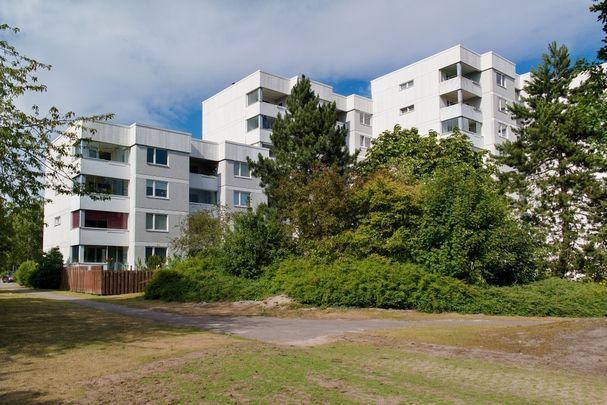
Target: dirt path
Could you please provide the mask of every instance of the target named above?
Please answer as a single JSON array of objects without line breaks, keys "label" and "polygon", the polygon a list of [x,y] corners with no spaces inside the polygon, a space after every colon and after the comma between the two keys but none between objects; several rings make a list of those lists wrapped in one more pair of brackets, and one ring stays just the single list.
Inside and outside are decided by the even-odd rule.
[{"label": "dirt path", "polygon": [[0,284],[0,289],[24,293],[44,299],[63,301],[99,310],[107,311],[124,315],[152,320],[172,325],[195,327],[210,331],[235,335],[267,342],[285,345],[305,346],[325,343],[350,332],[359,332],[369,330],[395,328],[426,324],[431,325],[447,324],[452,325],[502,325],[521,326],[538,324],[542,321],[526,320],[484,319],[451,319],[408,321],[401,320],[367,319],[354,320],[338,319],[324,320],[320,319],[282,318],[259,316],[187,316],[170,313],[135,308],[110,303],[87,300],[44,291],[40,291],[24,288],[14,284]]}]

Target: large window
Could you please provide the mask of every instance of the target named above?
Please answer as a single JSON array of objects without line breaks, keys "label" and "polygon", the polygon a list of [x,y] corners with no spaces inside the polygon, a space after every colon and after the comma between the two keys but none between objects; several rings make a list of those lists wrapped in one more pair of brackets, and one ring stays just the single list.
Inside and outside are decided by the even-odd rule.
[{"label": "large window", "polygon": [[95,193],[100,193],[113,195],[126,196],[128,195],[128,180],[97,176],[87,175],[82,175],[75,178],[75,181],[79,183],[87,191]]},{"label": "large window", "polygon": [[89,158],[120,162],[126,163],[128,160],[128,147],[117,145],[97,142],[85,139],[79,141],[79,143],[75,145],[75,151],[76,155]]},{"label": "large window", "polygon": [[359,112],[359,120],[360,124],[366,125],[370,127],[371,123],[372,114],[365,113],[363,112]]},{"label": "large window", "polygon": [[233,203],[235,207],[249,207],[250,205],[250,192],[236,191],[234,191],[233,198]]},{"label": "large window", "polygon": [[503,138],[508,138],[508,127],[506,124],[498,123],[498,135]]},{"label": "large window", "polygon": [[168,198],[168,183],[164,181],[155,180],[151,180],[147,179],[146,182],[146,195],[150,197],[164,198]]},{"label": "large window", "polygon": [[146,230],[153,231],[168,231],[168,219],[166,214],[146,213]]},{"label": "large window", "polygon": [[247,106],[257,103],[260,99],[260,95],[261,89],[259,88],[247,94]]},{"label": "large window", "polygon": [[508,104],[507,100],[501,97],[499,97],[497,98],[498,104],[498,109],[500,112],[507,113],[508,111]]},{"label": "large window", "polygon": [[157,148],[151,147],[147,147],[147,162],[151,164],[167,166],[168,164],[168,151],[164,149]]},{"label": "large window", "polygon": [[72,246],[72,262],[79,262],[79,256],[81,249],[83,252],[83,262],[88,263],[104,263],[108,262],[117,263],[124,263],[126,258],[127,248],[119,246],[95,246],[82,245],[78,246]]},{"label": "large window", "polygon": [[258,115],[247,120],[247,131],[251,131],[258,128],[267,129],[271,130],[273,125],[275,121],[274,117],[263,115]]},{"label": "large window", "polygon": [[481,124],[478,122],[467,118],[463,118],[463,131],[470,132],[468,133],[480,134],[481,132]]},{"label": "large window", "polygon": [[145,256],[146,262],[149,257],[154,255],[157,256],[161,257],[162,259],[166,259],[167,253],[167,248],[165,247],[146,247],[145,250]]},{"label": "large window", "polygon": [[360,135],[359,141],[361,149],[362,148],[370,148],[371,144],[371,138],[363,135]]},{"label": "large window", "polygon": [[72,212],[72,227],[77,228],[82,226],[89,228],[116,229],[128,229],[128,213],[122,213],[90,210],[78,210]]},{"label": "large window", "polygon": [[217,204],[217,192],[209,190],[201,189],[189,189],[189,201],[193,203],[210,204]]},{"label": "large window", "polygon": [[497,85],[506,88],[507,86],[506,76],[503,74],[499,72],[496,72],[496,81]]},{"label": "large window", "polygon": [[458,118],[453,118],[442,122],[442,133],[445,134],[453,132],[458,125]]},{"label": "large window", "polygon": [[235,161],[234,164],[234,176],[239,177],[243,177],[250,178],[251,176],[249,168],[247,163],[243,162]]}]

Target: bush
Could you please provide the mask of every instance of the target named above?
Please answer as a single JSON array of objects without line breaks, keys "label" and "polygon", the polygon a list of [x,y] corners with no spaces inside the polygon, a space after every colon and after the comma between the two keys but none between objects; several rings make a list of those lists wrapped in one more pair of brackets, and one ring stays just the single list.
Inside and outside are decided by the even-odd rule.
[{"label": "bush", "polygon": [[454,278],[430,273],[415,265],[394,263],[380,257],[371,257],[363,260],[343,259],[328,263],[318,259],[291,258],[276,265],[276,271],[272,282],[273,292],[285,293],[302,303],[323,306],[377,307],[382,308],[415,309],[426,312],[443,312],[480,313],[496,315],[543,316],[564,316],[579,317],[607,315],[607,287],[594,283],[573,282],[559,279],[549,279],[521,286],[505,287],[488,287],[472,286]]},{"label": "bush", "polygon": [[61,274],[63,267],[63,256],[60,251],[59,248],[55,247],[48,252],[44,253],[39,265],[37,276],[33,280],[33,286],[37,288],[54,289],[58,289],[61,282]]},{"label": "bush", "polygon": [[146,286],[145,299],[160,299],[168,301],[212,302],[221,301],[265,298],[268,294],[268,283],[266,279],[256,280],[249,280],[226,273],[218,264],[217,258],[211,257],[196,257],[177,262],[171,269],[162,269],[156,272]]},{"label": "bush", "polygon": [[280,221],[276,211],[260,204],[256,212],[249,211],[235,215],[233,230],[226,233],[225,239],[222,250],[223,266],[227,272],[236,276],[242,276],[248,278],[258,278],[262,273],[262,268],[268,265],[281,256],[287,238],[284,224]]},{"label": "bush", "polygon": [[33,285],[32,281],[36,276],[38,272],[38,265],[35,261],[31,260],[26,261],[21,263],[17,270],[15,274],[15,278],[18,283],[23,286],[32,287]]},{"label": "bush", "polygon": [[160,268],[164,265],[165,261],[162,257],[155,255],[150,255],[146,260],[146,267],[150,270],[156,270]]}]

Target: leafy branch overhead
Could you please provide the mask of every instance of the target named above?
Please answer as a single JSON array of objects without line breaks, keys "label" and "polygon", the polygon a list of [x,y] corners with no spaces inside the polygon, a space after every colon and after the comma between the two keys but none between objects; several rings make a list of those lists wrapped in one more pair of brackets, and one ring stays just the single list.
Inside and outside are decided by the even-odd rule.
[{"label": "leafy branch overhead", "polygon": [[[77,139],[78,130],[87,130],[85,122],[111,119],[113,114],[106,114],[90,116],[77,116],[74,112],[61,113],[58,108],[52,106],[44,116],[35,105],[30,113],[24,112],[17,106],[19,98],[29,93],[46,92],[46,86],[38,82],[37,72],[41,70],[50,70],[51,66],[22,55],[5,38],[0,38],[0,199],[13,201],[17,205],[27,206],[37,199],[45,188],[49,188],[60,194],[84,193],[84,190],[73,184],[71,179],[78,174],[77,169],[67,158],[71,152],[72,145]],[[19,29],[3,24],[0,27],[0,35],[17,34]],[[56,143],[56,137],[64,135],[64,141]]]}]

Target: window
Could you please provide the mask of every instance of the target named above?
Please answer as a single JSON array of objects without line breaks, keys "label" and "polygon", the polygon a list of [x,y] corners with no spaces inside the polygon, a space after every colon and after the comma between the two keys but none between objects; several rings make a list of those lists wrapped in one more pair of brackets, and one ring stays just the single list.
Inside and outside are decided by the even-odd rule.
[{"label": "window", "polygon": [[445,134],[453,132],[456,127],[458,127],[458,118],[453,118],[442,122],[442,133]]},{"label": "window", "polygon": [[77,263],[80,261],[79,252],[79,246],[77,245],[73,245],[75,246],[71,246],[71,254],[70,261],[73,263]]},{"label": "window", "polygon": [[157,148],[151,147],[147,147],[147,163],[151,164],[167,166],[168,164],[168,151],[164,149]]},{"label": "window", "polygon": [[248,192],[238,191],[234,191],[233,198],[233,203],[235,207],[249,207],[250,205],[250,193]]},{"label": "window", "polygon": [[260,99],[260,95],[261,89],[259,88],[247,94],[247,106],[257,103]]},{"label": "window", "polygon": [[463,127],[462,129],[467,132],[472,133],[479,134],[481,131],[481,124],[478,122],[467,118],[463,118]]},{"label": "window", "polygon": [[168,198],[168,183],[164,181],[155,180],[151,180],[147,179],[146,182],[146,196],[151,197],[164,198]]},{"label": "window", "polygon": [[167,248],[163,247],[146,247],[145,250],[145,254],[146,262],[149,257],[154,255],[157,256],[161,257],[162,259],[166,259],[167,253]]},{"label": "window", "polygon": [[235,161],[234,164],[234,176],[239,177],[243,177],[250,178],[251,176],[249,168],[247,163],[243,162]]},{"label": "window", "polygon": [[264,129],[272,129],[275,119],[274,117],[264,116],[266,115],[261,115],[261,128]]},{"label": "window", "polygon": [[371,145],[371,139],[372,138],[361,135],[360,135],[359,141],[360,139],[360,147],[363,148],[369,148]]},{"label": "window", "polygon": [[74,182],[82,188],[89,192],[124,196],[128,196],[128,180],[97,176],[87,175],[81,175],[74,178]]},{"label": "window", "polygon": [[498,135],[503,138],[508,138],[508,126],[504,124],[500,123],[498,123]]},{"label": "window", "polygon": [[208,204],[217,204],[217,192],[215,191],[200,189],[189,189],[189,202],[193,203]]},{"label": "window", "polygon": [[359,119],[361,124],[370,126],[371,124],[371,122],[372,114],[365,113],[363,112],[359,112]]},{"label": "window", "polygon": [[399,85],[400,91],[408,89],[414,86],[414,80],[411,80],[403,83],[402,83]]},{"label": "window", "polygon": [[60,216],[56,216],[54,219],[54,225],[55,227],[61,225],[61,218]]},{"label": "window", "polygon": [[166,214],[160,214],[146,213],[146,230],[151,231],[168,231],[168,220]]},{"label": "window", "polygon": [[258,115],[248,119],[247,122],[247,131],[251,131],[258,128],[267,129],[271,130],[275,120],[275,118],[270,116],[262,115]]},{"label": "window", "polygon": [[509,112],[508,111],[508,103],[506,99],[499,97],[498,98],[498,111],[505,113]]},{"label": "window", "polygon": [[411,105],[404,107],[400,109],[400,115],[404,115],[410,113],[414,111],[414,105]]},{"label": "window", "polygon": [[497,85],[498,85],[505,88],[507,87],[506,84],[506,76],[503,74],[499,72],[496,72],[496,81]]},{"label": "window", "polygon": [[247,121],[247,131],[251,131],[255,129],[259,128],[259,121],[258,117],[260,116],[254,116],[256,117],[249,118]]},{"label": "window", "polygon": [[72,228],[78,228],[82,226],[88,228],[117,229],[127,229],[128,223],[128,214],[124,213],[88,210],[78,210],[72,212]]}]

